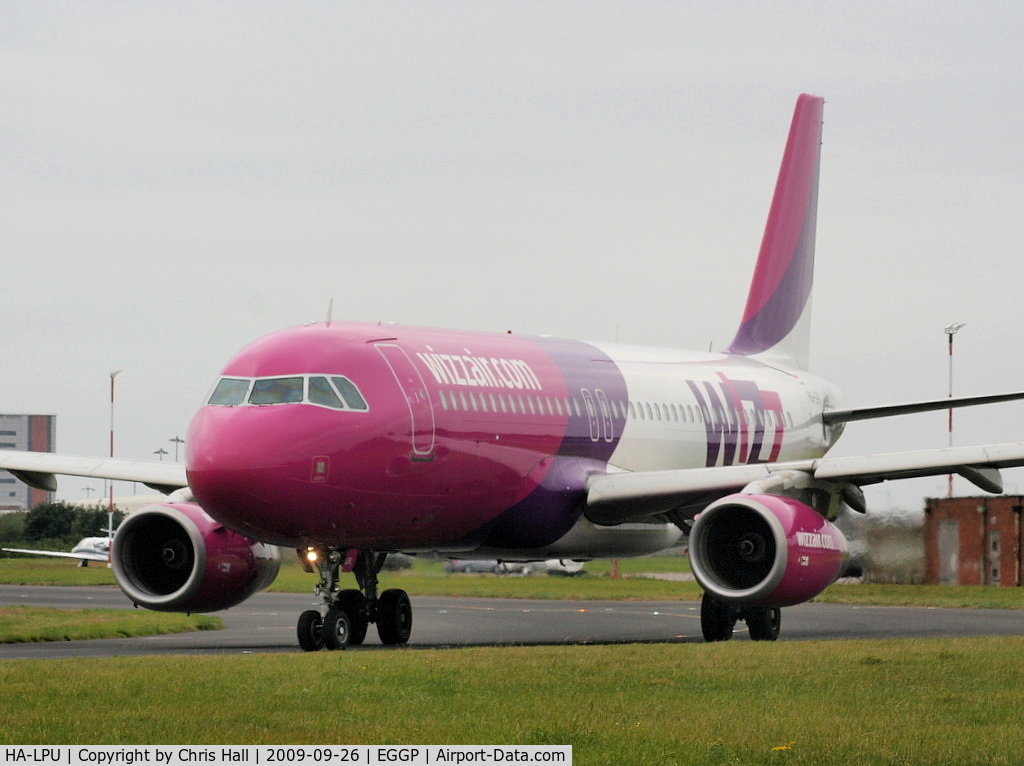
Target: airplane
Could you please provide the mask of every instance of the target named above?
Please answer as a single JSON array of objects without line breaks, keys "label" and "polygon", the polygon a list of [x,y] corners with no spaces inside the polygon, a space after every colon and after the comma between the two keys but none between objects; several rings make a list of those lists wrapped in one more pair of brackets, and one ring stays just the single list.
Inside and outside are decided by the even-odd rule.
[{"label": "airplane", "polygon": [[11,548],[2,548],[3,551],[41,556],[59,557],[77,559],[80,566],[88,566],[89,561],[106,563],[109,561],[112,536],[104,537],[89,537],[83,538],[68,551],[57,551]]},{"label": "airplane", "polygon": [[[377,575],[388,551],[513,561],[637,556],[661,550],[687,537],[693,574],[703,589],[700,630],[707,641],[728,640],[741,619],[755,641],[779,638],[782,608],[810,600],[838,578],[847,557],[847,541],[833,522],[842,507],[866,511],[862,486],[891,479],[958,473],[985,491],[1001,493],[1000,468],[1024,465],[1024,442],[843,457],[827,456],[849,421],[1024,398],[1018,393],[847,409],[839,388],[807,372],[823,98],[799,95],[742,319],[731,345],[722,353],[358,322],[323,321],[276,332],[251,343],[229,360],[188,429],[185,465],[0,451],[0,465],[35,487],[54,490],[57,474],[137,481],[172,495],[129,516],[116,533],[110,558],[118,584],[135,604],[154,610],[200,612],[230,608],[271,583],[279,569],[280,547],[296,549],[307,570],[319,576],[314,591],[321,607],[300,614],[295,632],[302,650],[339,649],[362,643],[371,622],[385,645],[408,643],[414,617],[408,593],[398,588],[379,591]],[[354,573],[357,588],[341,587],[343,573]]]},{"label": "airplane", "polygon": [[[81,539],[68,551],[10,548],[0,548],[3,551],[38,556],[69,558],[78,560],[80,567],[87,567],[90,562],[110,563],[110,551],[114,534],[113,517],[111,517],[107,535],[102,537],[86,537]],[[149,505],[161,499],[163,495],[133,495],[121,498],[116,498],[115,509],[128,512]],[[107,510],[106,500],[83,504],[88,508]]]}]

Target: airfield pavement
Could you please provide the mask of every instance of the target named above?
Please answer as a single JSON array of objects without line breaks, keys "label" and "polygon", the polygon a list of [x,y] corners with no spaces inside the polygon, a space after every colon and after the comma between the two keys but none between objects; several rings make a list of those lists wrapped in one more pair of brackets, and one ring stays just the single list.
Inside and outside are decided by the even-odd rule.
[{"label": "airfield pavement", "polygon": [[[698,602],[564,601],[435,597],[418,597],[411,595],[415,618],[409,648],[509,645],[701,642]],[[299,612],[316,605],[311,594],[261,593],[235,608],[217,614],[224,622],[225,630],[133,638],[0,645],[0,660],[4,659],[272,652],[298,652],[295,625]],[[855,606],[811,603],[783,609],[782,640],[814,640],[1024,635],[1024,611],[1008,610]],[[125,596],[115,587],[0,586],[0,605],[25,605],[64,608],[133,608]],[[382,650],[372,625],[364,646],[349,651]],[[749,640],[742,622],[735,633],[736,640]]]}]

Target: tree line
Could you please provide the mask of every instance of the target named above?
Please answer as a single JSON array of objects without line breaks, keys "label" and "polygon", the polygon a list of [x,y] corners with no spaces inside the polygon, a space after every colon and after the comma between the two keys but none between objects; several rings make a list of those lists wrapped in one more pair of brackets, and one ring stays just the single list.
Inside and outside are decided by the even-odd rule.
[{"label": "tree line", "polygon": [[[84,507],[63,502],[42,503],[28,511],[0,514],[0,547],[29,547],[47,550],[67,550],[84,537],[106,537],[108,524],[108,511],[101,509]],[[125,513],[115,508],[114,517],[115,529],[125,517]],[[0,552],[0,556],[10,555]]]}]

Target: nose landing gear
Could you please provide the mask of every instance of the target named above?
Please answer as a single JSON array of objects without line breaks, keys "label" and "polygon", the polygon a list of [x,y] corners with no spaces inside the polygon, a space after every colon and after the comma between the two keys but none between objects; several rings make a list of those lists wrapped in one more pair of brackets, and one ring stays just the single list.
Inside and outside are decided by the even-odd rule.
[{"label": "nose landing gear", "polygon": [[[387,553],[367,551],[350,551],[346,554],[337,549],[310,549],[299,552],[305,563],[316,567],[321,579],[314,592],[324,603],[323,610],[307,610],[300,615],[297,626],[298,645],[305,651],[336,650],[363,643],[370,623],[376,623],[380,642],[386,645],[400,645],[408,642],[412,626],[412,609],[407,592],[399,589],[387,589],[378,595],[378,575]],[[356,578],[359,589],[339,589],[338,577],[341,570],[352,571]]]}]

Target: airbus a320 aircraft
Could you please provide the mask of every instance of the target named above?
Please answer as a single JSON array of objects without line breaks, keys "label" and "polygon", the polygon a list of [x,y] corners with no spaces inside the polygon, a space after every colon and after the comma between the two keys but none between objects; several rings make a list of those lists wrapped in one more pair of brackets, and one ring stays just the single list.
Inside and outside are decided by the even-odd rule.
[{"label": "airbus a320 aircraft", "polygon": [[[741,618],[755,640],[778,637],[781,607],[809,600],[833,582],[845,564],[847,544],[833,522],[842,505],[864,512],[863,485],[890,479],[958,472],[986,491],[1001,492],[998,468],[1024,465],[1024,443],[827,458],[846,421],[1024,397],[1016,394],[847,410],[836,387],[807,373],[810,309],[823,100],[804,94],[798,99],[747,303],[736,336],[723,354],[362,323],[324,322],[277,332],[251,344],[231,359],[189,427],[185,467],[18,452],[0,453],[0,465],[34,486],[53,489],[55,473],[138,481],[173,493],[166,500],[132,514],[115,533],[111,557],[118,584],[135,603],[154,610],[200,612],[229,608],[270,584],[279,569],[279,547],[293,548],[320,579],[314,590],[323,605],[298,617],[298,642],[305,651],[362,643],[371,622],[385,645],[409,641],[413,612],[404,590],[378,591],[378,572],[388,551],[509,560],[578,559],[640,555],[669,547],[688,534],[692,571],[704,590],[700,622],[706,640],[727,640]],[[341,573],[354,573],[358,588],[341,588]]]}]

